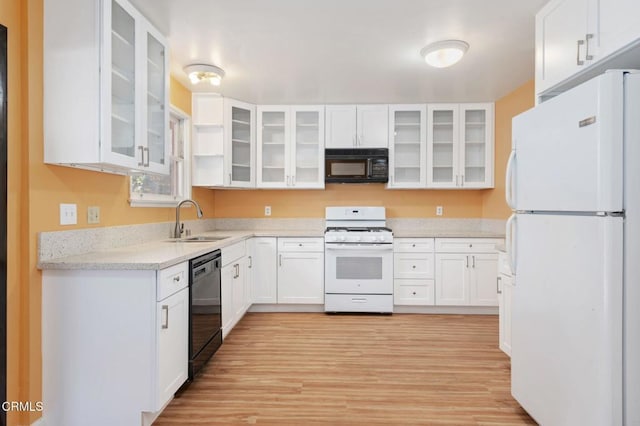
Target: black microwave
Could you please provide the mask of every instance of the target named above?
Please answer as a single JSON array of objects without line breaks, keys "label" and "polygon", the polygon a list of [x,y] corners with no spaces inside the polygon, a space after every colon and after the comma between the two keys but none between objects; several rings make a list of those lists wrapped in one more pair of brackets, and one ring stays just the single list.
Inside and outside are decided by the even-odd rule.
[{"label": "black microwave", "polygon": [[384,148],[371,149],[361,148],[354,149],[325,149],[325,183],[384,183],[388,182],[388,149]]}]

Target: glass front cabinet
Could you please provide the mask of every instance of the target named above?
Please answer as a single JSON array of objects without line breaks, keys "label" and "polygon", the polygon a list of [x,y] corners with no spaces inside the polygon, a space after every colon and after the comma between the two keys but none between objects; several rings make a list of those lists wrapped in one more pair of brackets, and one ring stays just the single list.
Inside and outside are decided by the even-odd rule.
[{"label": "glass front cabinet", "polygon": [[258,142],[257,161],[257,188],[294,188],[299,189],[324,188],[324,106],[270,106],[258,106],[257,113]]},{"label": "glass front cabinet", "polygon": [[387,188],[424,188],[426,184],[426,105],[389,105],[389,180]]},{"label": "glass front cabinet", "polygon": [[[169,87],[167,41],[127,0],[83,1],[59,0],[54,6],[45,1],[44,14],[44,106],[45,162],[124,174],[135,171],[169,174],[170,169],[169,112],[168,103]],[[68,30],[68,10],[74,10],[74,31]],[[96,16],[101,19],[99,38],[96,33]],[[74,125],[68,125],[71,117]]]},{"label": "glass front cabinet", "polygon": [[471,189],[492,188],[494,184],[493,175],[494,121],[494,106],[491,102],[480,104],[428,104],[427,109],[427,188],[454,188]]}]

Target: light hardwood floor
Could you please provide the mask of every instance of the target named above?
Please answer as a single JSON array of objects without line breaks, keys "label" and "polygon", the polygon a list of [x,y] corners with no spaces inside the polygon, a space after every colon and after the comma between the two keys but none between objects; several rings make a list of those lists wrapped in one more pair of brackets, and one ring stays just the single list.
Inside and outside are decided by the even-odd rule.
[{"label": "light hardwood floor", "polygon": [[508,357],[498,349],[498,320],[496,316],[428,315],[395,314],[390,316],[368,315],[328,315],[320,313],[247,313],[226,339],[223,345],[187,390],[171,402],[154,424],[158,426],[185,424],[352,425],[512,425],[535,424],[510,395],[510,365]]}]

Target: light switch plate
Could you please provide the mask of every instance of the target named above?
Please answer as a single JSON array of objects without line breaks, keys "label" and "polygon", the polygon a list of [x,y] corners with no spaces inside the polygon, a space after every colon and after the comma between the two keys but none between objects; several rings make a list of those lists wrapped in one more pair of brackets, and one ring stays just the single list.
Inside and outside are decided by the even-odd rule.
[{"label": "light switch plate", "polygon": [[73,225],[77,224],[77,204],[60,204],[60,225]]},{"label": "light switch plate", "polygon": [[100,208],[97,206],[89,206],[87,212],[87,223],[90,224],[96,224],[100,223]]}]

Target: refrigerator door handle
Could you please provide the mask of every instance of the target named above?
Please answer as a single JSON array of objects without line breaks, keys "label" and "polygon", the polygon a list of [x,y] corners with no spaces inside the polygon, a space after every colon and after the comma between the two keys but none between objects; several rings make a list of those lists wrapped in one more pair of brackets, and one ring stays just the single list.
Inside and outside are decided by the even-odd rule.
[{"label": "refrigerator door handle", "polygon": [[508,205],[511,209],[515,210],[515,206],[513,192],[513,175],[516,151],[512,150],[509,157],[507,164],[506,172],[505,191],[506,201]]},{"label": "refrigerator door handle", "polygon": [[512,274],[515,275],[516,273],[516,263],[515,242],[516,232],[515,234],[517,218],[515,213],[508,218],[506,225],[506,233],[505,237],[506,243],[506,250],[509,257],[509,265],[511,269]]}]

